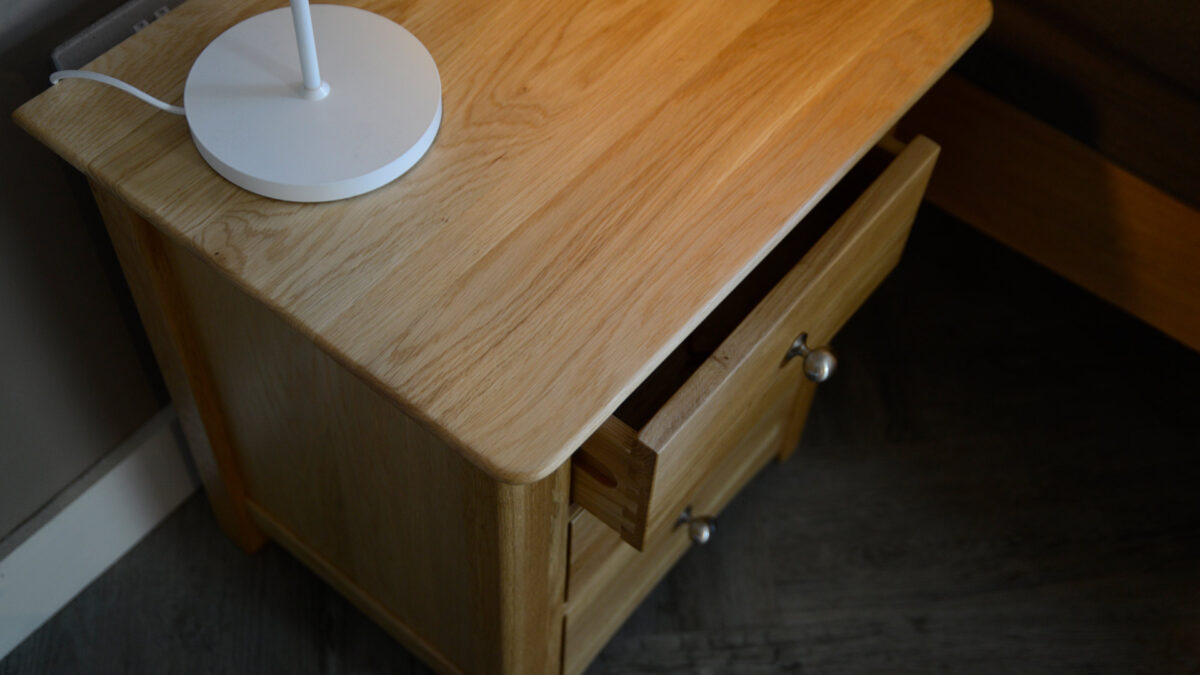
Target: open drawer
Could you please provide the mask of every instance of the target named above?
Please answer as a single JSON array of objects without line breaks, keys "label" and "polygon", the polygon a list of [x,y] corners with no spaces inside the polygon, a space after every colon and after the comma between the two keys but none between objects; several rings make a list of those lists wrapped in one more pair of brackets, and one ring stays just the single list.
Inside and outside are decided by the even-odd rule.
[{"label": "open drawer", "polygon": [[939,149],[929,138],[917,137],[893,159],[878,149],[864,158],[796,228],[600,428],[572,458],[572,498],[640,550],[649,539],[671,529],[694,490],[738,445],[742,437],[781,392],[792,391],[804,374],[803,358],[790,358],[793,343],[804,333],[810,347],[824,346],[886,276],[899,259]]}]

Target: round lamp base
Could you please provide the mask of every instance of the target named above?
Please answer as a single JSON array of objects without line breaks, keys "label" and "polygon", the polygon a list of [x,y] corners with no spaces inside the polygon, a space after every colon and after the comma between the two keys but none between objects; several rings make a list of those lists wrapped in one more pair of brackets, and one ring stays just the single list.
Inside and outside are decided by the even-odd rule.
[{"label": "round lamp base", "polygon": [[357,196],[385,185],[410,169],[431,147],[441,122],[441,83],[434,59],[416,37],[394,22],[369,12],[339,5],[313,5],[311,11],[321,74],[330,91],[322,98],[303,89],[292,14],[285,8],[269,11],[236,24],[209,44],[196,60],[187,78],[184,95],[185,114],[197,149],[215,171],[238,186],[258,194],[287,201],[322,202]]}]

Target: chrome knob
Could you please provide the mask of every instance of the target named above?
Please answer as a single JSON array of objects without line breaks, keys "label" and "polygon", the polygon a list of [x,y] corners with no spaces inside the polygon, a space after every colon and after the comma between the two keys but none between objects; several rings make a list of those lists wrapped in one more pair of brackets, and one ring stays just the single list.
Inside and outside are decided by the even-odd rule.
[{"label": "chrome knob", "polygon": [[693,516],[691,507],[689,505],[683,512],[677,520],[676,526],[687,524],[689,535],[692,541],[699,545],[703,545],[709,542],[715,532],[716,526],[715,517],[709,516]]},{"label": "chrome knob", "polygon": [[797,356],[804,357],[803,366],[806,377],[814,382],[823,382],[830,378],[837,366],[837,359],[828,347],[820,347],[813,350],[806,345],[807,333],[802,333],[792,344],[785,356],[785,362]]}]

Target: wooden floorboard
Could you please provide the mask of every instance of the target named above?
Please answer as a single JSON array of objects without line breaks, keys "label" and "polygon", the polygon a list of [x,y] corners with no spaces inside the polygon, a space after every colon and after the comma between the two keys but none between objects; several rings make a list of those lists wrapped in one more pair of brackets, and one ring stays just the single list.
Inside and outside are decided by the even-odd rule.
[{"label": "wooden floorboard", "polygon": [[[839,372],[819,392],[800,448],[788,463],[770,468],[729,506],[711,545],[689,552],[598,656],[591,673],[1194,673],[1200,671],[1200,490],[1200,355],[929,208],[919,216],[906,259],[838,338]],[[222,536],[201,498],[192,500],[0,664],[0,675],[35,673],[427,673],[420,663],[275,545],[248,557]]]}]

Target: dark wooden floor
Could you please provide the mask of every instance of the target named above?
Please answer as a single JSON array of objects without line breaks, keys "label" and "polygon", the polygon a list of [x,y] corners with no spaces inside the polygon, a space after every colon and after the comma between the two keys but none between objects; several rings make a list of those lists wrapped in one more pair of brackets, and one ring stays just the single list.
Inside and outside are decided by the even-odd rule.
[{"label": "dark wooden floor", "polygon": [[[840,371],[820,392],[801,448],[788,464],[769,467],[723,514],[713,543],[691,551],[645,602],[595,662],[593,673],[1198,673],[1200,663],[1200,357],[961,226],[928,209],[921,216],[904,263],[839,337]],[[4,661],[0,673],[425,673],[420,664],[297,562],[275,547],[247,557],[223,539],[200,498],[194,498]]]}]

